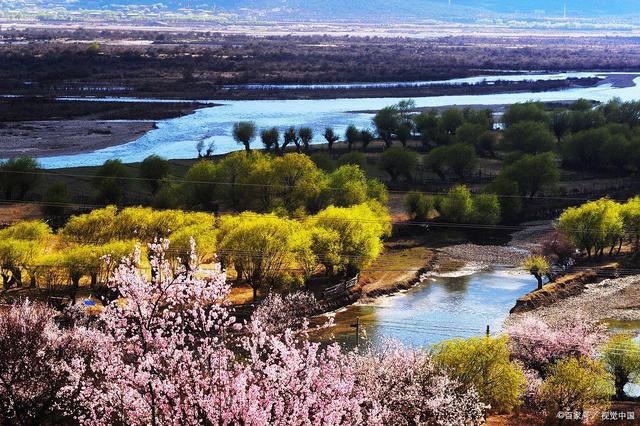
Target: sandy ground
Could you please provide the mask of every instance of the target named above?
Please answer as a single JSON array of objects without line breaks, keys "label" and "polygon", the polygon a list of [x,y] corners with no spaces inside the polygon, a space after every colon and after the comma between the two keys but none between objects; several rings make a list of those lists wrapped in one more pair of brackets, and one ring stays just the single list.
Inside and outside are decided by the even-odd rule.
[{"label": "sandy ground", "polygon": [[107,147],[123,144],[139,138],[154,127],[154,121],[104,121],[82,120],[67,120],[63,121],[48,121],[10,122],[0,124],[0,157],[11,157],[23,155],[42,157],[90,152]]},{"label": "sandy ground", "polygon": [[570,312],[580,311],[592,320],[640,321],[640,274],[616,279],[608,279],[600,282],[587,285],[585,291],[579,295],[561,300],[548,307],[543,307],[532,311],[509,315],[507,322],[517,321],[529,317],[540,318],[553,323],[560,322]]}]

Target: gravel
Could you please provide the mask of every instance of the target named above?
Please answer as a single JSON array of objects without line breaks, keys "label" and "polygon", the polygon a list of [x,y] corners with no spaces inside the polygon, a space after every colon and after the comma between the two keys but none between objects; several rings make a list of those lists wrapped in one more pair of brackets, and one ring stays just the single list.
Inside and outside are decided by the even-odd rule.
[{"label": "gravel", "polygon": [[529,253],[529,251],[523,248],[508,246],[490,246],[470,244],[463,244],[459,245],[449,246],[439,250],[440,254],[445,254],[453,259],[468,262],[480,263],[487,265],[497,265],[513,267],[520,266]]},{"label": "gravel", "polygon": [[510,315],[507,322],[516,321],[529,317],[539,318],[552,323],[560,322],[570,312],[581,312],[590,319],[596,321],[611,319],[619,321],[633,321],[640,320],[640,274],[621,278],[604,280],[598,283],[588,284],[582,294],[558,301],[552,305],[527,312]]}]

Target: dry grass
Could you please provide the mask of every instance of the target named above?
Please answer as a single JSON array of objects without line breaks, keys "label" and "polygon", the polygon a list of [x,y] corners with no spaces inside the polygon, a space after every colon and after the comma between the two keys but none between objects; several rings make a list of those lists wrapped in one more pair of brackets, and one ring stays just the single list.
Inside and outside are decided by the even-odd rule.
[{"label": "dry grass", "polygon": [[367,271],[362,274],[363,292],[365,295],[371,291],[389,289],[394,287],[396,283],[408,280],[414,277],[418,270],[425,267],[432,259],[434,254],[433,251],[424,246],[418,245],[413,241],[398,241],[393,243],[387,244],[383,253],[373,264]]}]

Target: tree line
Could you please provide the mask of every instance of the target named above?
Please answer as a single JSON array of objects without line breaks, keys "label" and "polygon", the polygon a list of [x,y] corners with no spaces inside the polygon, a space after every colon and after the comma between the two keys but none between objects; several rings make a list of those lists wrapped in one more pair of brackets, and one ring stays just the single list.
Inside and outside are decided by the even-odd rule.
[{"label": "tree line", "polygon": [[[225,267],[234,267],[239,282],[245,282],[253,288],[255,298],[258,290],[289,289],[303,286],[308,279],[322,271],[328,275],[344,274],[352,275],[371,264],[382,253],[382,238],[390,235],[391,227],[386,208],[374,201],[347,207],[331,206],[313,215],[293,220],[285,216],[247,212],[240,215],[224,215],[217,218],[208,213],[189,213],[178,210],[156,210],[142,207],[118,208],[111,206],[73,217],[55,235],[47,224],[41,221],[20,222],[0,232],[0,272],[4,290],[26,286],[48,289],[68,288],[74,298],[81,285],[86,283],[93,290],[104,290],[110,276],[123,258],[139,243],[144,254],[148,252],[146,245],[166,239],[171,240],[171,250],[165,253],[173,271],[220,260]],[[213,258],[217,251],[219,258]]]}]

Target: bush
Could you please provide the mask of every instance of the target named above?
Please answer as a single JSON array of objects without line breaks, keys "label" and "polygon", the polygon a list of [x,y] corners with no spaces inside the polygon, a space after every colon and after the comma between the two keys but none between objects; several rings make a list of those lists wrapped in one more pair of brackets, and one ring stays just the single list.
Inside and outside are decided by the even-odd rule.
[{"label": "bush", "polygon": [[130,176],[126,167],[121,160],[106,160],[103,165],[99,167],[93,180],[93,184],[98,192],[98,202],[106,204],[118,204],[122,199],[124,195],[124,188],[130,187],[130,182],[127,178]]},{"label": "bush", "polygon": [[547,412],[548,416],[555,418],[558,412],[565,411],[593,411],[605,409],[609,406],[610,399],[615,393],[613,378],[605,369],[601,362],[583,357],[579,358],[570,357],[559,361],[551,368],[549,376],[544,382],[540,390],[540,399]]},{"label": "bush", "polygon": [[381,157],[381,168],[391,176],[392,181],[396,181],[398,177],[403,176],[408,180],[411,180],[417,165],[417,154],[412,150],[402,147],[394,147],[386,150]]},{"label": "bush", "polygon": [[161,179],[169,175],[171,171],[171,164],[165,159],[157,155],[152,155],[147,157],[146,157],[140,165],[140,177],[146,180],[146,182],[153,195],[157,192],[160,186]]},{"label": "bush", "polygon": [[435,209],[435,205],[433,197],[428,196],[419,192],[414,191],[406,194],[404,201],[406,211],[411,218],[418,221],[425,221],[429,220],[431,212]]},{"label": "bush", "polygon": [[537,154],[553,150],[555,147],[556,139],[549,129],[547,124],[532,122],[520,122],[510,126],[505,130],[504,135],[503,144],[506,149],[520,151],[531,154]]},{"label": "bush", "polygon": [[520,404],[520,398],[524,384],[524,375],[520,368],[510,362],[510,355],[507,345],[507,338],[476,337],[467,340],[455,339],[436,344],[434,348],[434,361],[454,378],[458,380],[467,388],[473,387],[478,393],[481,401],[491,406],[491,411],[498,413],[508,412]]},{"label": "bush", "polygon": [[23,200],[27,193],[36,185],[40,178],[39,173],[40,167],[37,161],[31,157],[25,156],[18,158],[12,158],[6,161],[0,162],[0,186],[5,195],[5,199],[10,200],[15,198],[19,200]]},{"label": "bush", "polygon": [[473,201],[470,192],[466,186],[462,185],[452,187],[441,202],[440,209],[441,216],[447,221],[454,223],[463,223],[470,222],[473,217],[474,211]]},{"label": "bush", "polygon": [[501,219],[500,204],[496,195],[492,194],[481,194],[473,197],[473,221],[479,224],[495,225],[500,222]]},{"label": "bush", "polygon": [[335,161],[331,157],[331,156],[326,153],[321,152],[317,152],[310,156],[311,160],[315,163],[318,168],[326,172],[332,172],[336,167]]},{"label": "bush", "polygon": [[508,127],[521,122],[528,121],[546,123],[548,119],[542,103],[536,102],[527,102],[525,103],[517,103],[510,106],[504,114],[502,118],[503,123]]},{"label": "bush", "polygon": [[367,164],[367,157],[363,154],[359,152],[350,152],[340,156],[337,161],[338,166],[348,165],[348,164],[360,166],[359,167],[364,170]]},{"label": "bush", "polygon": [[624,388],[627,383],[638,383],[640,380],[640,345],[634,340],[633,336],[621,334],[613,337],[608,343],[602,353],[602,359],[608,372],[613,375],[614,379],[617,400],[622,400],[626,398]]}]

